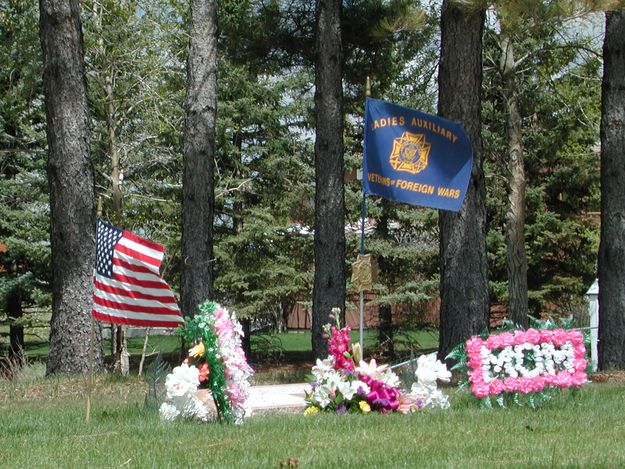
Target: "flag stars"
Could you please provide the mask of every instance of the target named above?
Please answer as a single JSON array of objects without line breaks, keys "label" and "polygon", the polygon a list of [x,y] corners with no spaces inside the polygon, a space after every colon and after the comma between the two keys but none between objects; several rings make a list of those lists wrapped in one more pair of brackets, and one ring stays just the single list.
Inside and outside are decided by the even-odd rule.
[{"label": "flag stars", "polygon": [[112,263],[113,251],[115,246],[123,234],[121,229],[116,228],[104,221],[99,219],[97,227],[96,256],[95,266],[98,274],[111,278],[113,269]]}]

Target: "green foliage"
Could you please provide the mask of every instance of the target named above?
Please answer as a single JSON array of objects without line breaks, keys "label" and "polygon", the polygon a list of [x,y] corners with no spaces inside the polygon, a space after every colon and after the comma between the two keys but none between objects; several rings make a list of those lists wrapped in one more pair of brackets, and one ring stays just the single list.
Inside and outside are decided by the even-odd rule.
[{"label": "green foliage", "polygon": [[[175,291],[179,291],[180,236],[181,156],[182,123],[184,118],[185,74],[186,52],[188,41],[185,31],[185,24],[188,6],[186,2],[165,0],[161,1],[115,2],[89,2],[83,10],[86,51],[93,135],[92,151],[96,165],[96,188],[103,201],[103,216],[118,225],[166,245],[166,254],[160,271]],[[110,130],[114,131],[114,143],[123,173],[123,205],[121,214],[114,211],[111,200],[110,162],[111,152]],[[113,80],[112,90],[106,86]]]},{"label": "green foliage", "polygon": [[[394,204],[368,197],[368,216],[377,222],[377,228],[366,237],[365,247],[376,259],[380,267],[377,282],[373,285],[377,297],[370,303],[382,307],[390,307],[398,313],[394,317],[394,333],[410,330],[427,325],[426,314],[430,299],[437,297],[439,281],[438,272],[438,245],[437,216],[435,211],[399,204]],[[355,235],[347,239],[355,257],[358,247],[358,240]],[[399,346],[400,337],[393,337]]]},{"label": "green foliage", "polygon": [[[281,319],[296,302],[309,299],[312,288],[312,226],[314,218],[314,189],[313,148],[310,136],[314,127],[311,110],[313,103],[312,82],[314,7],[310,2],[294,2],[282,5],[272,1],[252,9],[253,2],[226,2],[221,5],[222,46],[227,52],[220,62],[218,141],[219,147],[216,236],[216,291],[218,296],[234,306],[242,317],[266,316]],[[365,76],[372,76],[377,90],[388,89],[407,63],[418,56],[423,40],[433,33],[431,28],[422,31],[415,27],[415,18],[423,18],[415,10],[415,2],[400,0],[387,3],[367,0],[350,2],[344,5],[343,14],[346,93],[346,170],[355,172],[360,165],[362,131],[361,122]],[[346,195],[349,222],[355,224],[360,215],[360,183],[349,185]],[[414,303],[427,297],[422,292],[412,293],[411,287],[424,285],[414,280],[414,274],[392,301],[408,299]],[[402,262],[406,270],[424,271],[414,265],[415,254],[411,253],[406,242],[403,247]],[[408,219],[397,236],[408,237],[417,222]],[[381,29],[381,20],[401,27]],[[348,244],[357,247],[357,235],[349,235]],[[349,252],[348,263],[354,259],[357,251]],[[405,83],[408,97],[408,82],[414,81],[414,73]]]},{"label": "green foliage", "polygon": [[[217,135],[215,249],[216,294],[235,307],[242,317],[269,316],[280,318],[297,300],[308,300],[312,289],[312,223],[314,215],[314,184],[312,130],[313,81],[314,7],[310,2],[248,2],[220,1],[220,61]],[[176,291],[179,279],[180,152],[187,39],[184,31],[188,6],[180,1],[84,2],[82,10],[89,95],[92,153],[96,168],[96,190],[103,199],[103,217],[167,246],[167,255],[161,271]],[[347,2],[344,8],[347,106],[350,117],[362,115],[365,76],[372,76],[376,91],[389,90],[409,101],[415,85],[415,70],[405,72],[405,63],[433,63],[434,43],[430,40],[435,19],[423,23],[423,15],[415,12],[415,2],[403,0]],[[110,160],[113,149],[118,154],[123,175],[123,212],[115,213],[111,201]],[[348,170],[358,168],[362,130],[350,118]],[[424,296],[421,282],[412,278],[386,301],[417,301]],[[358,220],[360,184],[353,184],[347,194],[350,221]],[[23,17],[32,23],[18,29],[32,38],[34,50],[38,53],[35,12]],[[42,153],[38,168],[30,173],[38,178],[39,185],[28,184],[37,195],[45,196]],[[416,257],[404,243],[400,259],[407,273]],[[420,230],[423,224],[408,220],[397,235],[406,238],[406,231]],[[403,83],[398,90],[390,84],[401,74]],[[36,255],[47,266],[49,255]],[[427,43],[427,56],[418,54]],[[429,87],[418,80],[421,92]],[[412,285],[421,287],[418,293],[411,292]],[[33,76],[40,72],[32,61]],[[45,223],[39,233],[48,236]],[[32,212],[19,209],[21,217]],[[356,247],[357,235],[349,240]],[[16,231],[25,224],[15,222]],[[416,266],[413,271],[429,270]]]},{"label": "green foliage", "polygon": [[[527,19],[516,19],[527,27],[509,31],[515,46],[515,55],[522,60],[516,71],[517,94],[523,123],[523,143],[525,164],[526,190],[525,248],[528,260],[528,281],[530,312],[537,317],[543,314],[571,314],[570,305],[584,294],[595,275],[595,263],[598,246],[598,224],[587,214],[599,211],[599,158],[597,152],[600,94],[599,50],[589,37],[574,33],[573,27],[559,19],[529,24]],[[496,65],[500,55],[496,29],[489,29],[485,36],[485,97],[483,109],[485,169],[487,184],[488,238],[491,291],[494,301],[507,301],[507,281],[504,228],[507,205],[505,154],[507,150],[505,119],[501,94],[502,79]]]},{"label": "green foliage", "polygon": [[36,2],[10,2],[0,10],[0,117],[0,243],[5,245],[0,252],[0,309],[5,309],[7,296],[18,294],[26,304],[50,305],[50,278],[49,265],[50,259],[47,181],[45,171],[45,117],[42,92],[42,66],[41,47],[38,35],[38,11]]},{"label": "green foliage", "polygon": [[216,295],[235,308],[242,318],[270,315],[279,318],[311,290],[312,238],[308,230],[313,216],[311,203],[313,175],[310,144],[299,139],[297,132],[306,131],[306,124],[301,124],[303,108],[298,95],[308,83],[309,74],[301,73],[269,77],[256,75],[259,64],[237,65],[223,58],[220,65],[225,78],[219,84],[220,109],[217,132],[218,145],[215,236],[216,274]]},{"label": "green foliage", "polygon": [[[96,193],[103,202],[102,217],[117,225],[165,245],[167,252],[160,272],[176,291],[178,282],[181,169],[180,141],[182,133],[186,42],[183,19],[187,6],[181,2],[165,0],[149,1],[140,0],[128,2],[108,1],[103,2],[87,1],[82,8],[89,101],[91,136],[91,150],[96,172]],[[121,187],[123,202],[121,213],[115,212],[112,201],[111,159],[113,152],[117,154],[123,178]]]}]

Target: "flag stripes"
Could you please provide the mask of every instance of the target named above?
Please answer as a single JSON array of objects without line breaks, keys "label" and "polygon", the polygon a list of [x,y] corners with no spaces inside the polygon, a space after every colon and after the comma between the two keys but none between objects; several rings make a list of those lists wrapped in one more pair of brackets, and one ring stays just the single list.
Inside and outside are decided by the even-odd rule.
[{"label": "flag stripes", "polygon": [[127,301],[129,297],[115,297],[115,295],[108,295],[108,300],[98,296],[94,297],[94,304],[111,309],[122,310],[129,312],[143,313],[153,315],[166,315],[174,313],[175,314],[178,308],[176,307],[172,308],[154,301],[148,301],[136,299],[133,298],[131,303]]},{"label": "flag stripes", "polygon": [[119,258],[126,259],[131,263],[137,263],[137,265],[142,265],[154,272],[158,273],[161,261],[162,260],[146,254],[141,250],[137,250],[125,245],[123,237],[116,248],[118,253]]},{"label": "flag stripes", "polygon": [[129,325],[137,327],[149,327],[172,328],[178,327],[181,323],[175,316],[163,317],[161,321],[155,321],[151,315],[145,320],[146,315],[138,313],[128,313],[123,316],[117,316],[114,311],[108,311],[107,308],[99,307],[97,311],[96,310],[92,311],[92,314],[95,319],[106,322],[114,322],[109,319],[115,317],[116,319],[114,323],[117,324]]},{"label": "flag stripes", "polygon": [[102,283],[96,280],[94,283],[96,287],[96,289],[107,292],[113,295],[117,295],[140,299],[158,301],[162,303],[169,303],[176,304],[175,298],[166,295],[162,296],[155,294],[143,293],[146,291],[153,291],[155,290],[146,289],[131,291],[127,289],[115,287],[112,282],[108,285]]}]

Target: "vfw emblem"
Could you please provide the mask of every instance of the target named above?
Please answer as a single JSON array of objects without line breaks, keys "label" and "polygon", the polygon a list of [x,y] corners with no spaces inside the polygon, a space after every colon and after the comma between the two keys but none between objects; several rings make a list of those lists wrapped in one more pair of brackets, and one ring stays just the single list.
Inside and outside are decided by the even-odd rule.
[{"label": "vfw emblem", "polygon": [[404,132],[401,137],[395,138],[393,142],[393,148],[389,157],[389,161],[394,170],[408,172],[412,174],[416,174],[422,171],[427,167],[431,144],[426,141],[424,134],[416,134],[408,132]]}]

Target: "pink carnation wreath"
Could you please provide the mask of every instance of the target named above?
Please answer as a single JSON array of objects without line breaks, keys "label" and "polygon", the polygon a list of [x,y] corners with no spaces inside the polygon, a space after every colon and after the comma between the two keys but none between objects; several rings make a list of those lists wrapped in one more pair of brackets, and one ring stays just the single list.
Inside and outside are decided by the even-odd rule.
[{"label": "pink carnation wreath", "polygon": [[505,392],[526,394],[543,392],[547,387],[560,388],[579,387],[587,381],[584,338],[580,331],[559,329],[545,330],[528,329],[527,331],[517,331],[488,336],[486,340],[475,336],[466,341],[468,376],[473,394],[479,398],[499,395]]}]

